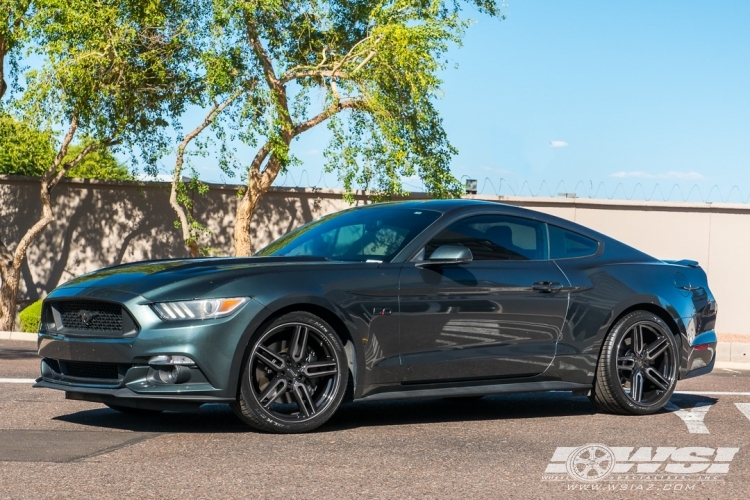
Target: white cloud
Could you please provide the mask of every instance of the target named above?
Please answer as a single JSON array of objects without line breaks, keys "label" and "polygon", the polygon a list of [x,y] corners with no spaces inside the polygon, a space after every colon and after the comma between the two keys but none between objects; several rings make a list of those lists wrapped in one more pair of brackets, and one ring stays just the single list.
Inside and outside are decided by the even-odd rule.
[{"label": "white cloud", "polygon": [[670,171],[663,175],[666,178],[670,178],[682,180],[701,180],[706,178],[699,173],[694,171],[685,172],[675,171]]},{"label": "white cloud", "polygon": [[558,148],[567,147],[568,145],[569,144],[565,141],[559,140],[553,140],[549,142],[549,146],[552,148]]},{"label": "white cloud", "polygon": [[611,174],[611,177],[618,178],[654,178],[657,176],[641,171],[628,171],[630,172],[622,171]]},{"label": "white cloud", "polygon": [[618,178],[632,178],[655,179],[693,180],[701,180],[706,178],[701,174],[694,171],[685,172],[672,170],[665,173],[652,174],[644,171],[621,171],[611,174],[611,177]]}]

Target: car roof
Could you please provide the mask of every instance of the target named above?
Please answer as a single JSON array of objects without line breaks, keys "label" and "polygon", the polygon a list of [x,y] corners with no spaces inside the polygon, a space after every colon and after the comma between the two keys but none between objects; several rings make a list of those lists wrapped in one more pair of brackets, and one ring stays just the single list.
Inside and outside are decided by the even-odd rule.
[{"label": "car roof", "polygon": [[448,213],[470,207],[489,206],[495,207],[499,206],[511,208],[516,208],[511,205],[504,204],[491,201],[464,199],[422,199],[420,200],[405,200],[374,204],[365,206],[382,206],[387,205],[401,208],[412,209],[428,209],[444,213]]},{"label": "car roof", "polygon": [[[475,211],[480,212],[486,209],[509,215],[516,215],[522,217],[531,218],[560,225],[567,226],[571,224],[569,221],[535,210],[495,201],[470,199],[424,199],[420,200],[412,200],[398,201],[361,206],[355,208],[365,208],[383,206],[388,206],[408,209],[425,210],[431,210],[447,214],[463,212],[469,213]],[[580,226],[572,222],[575,227]]]}]

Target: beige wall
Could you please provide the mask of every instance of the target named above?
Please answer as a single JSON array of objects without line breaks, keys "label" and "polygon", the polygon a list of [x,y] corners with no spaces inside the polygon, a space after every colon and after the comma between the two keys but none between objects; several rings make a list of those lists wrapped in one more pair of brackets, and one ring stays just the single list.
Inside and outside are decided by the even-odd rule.
[{"label": "beige wall", "polygon": [[[43,296],[59,284],[80,274],[105,266],[146,259],[187,256],[174,224],[175,217],[167,202],[169,185],[162,183],[112,183],[97,181],[66,180],[55,190],[54,205],[56,219],[33,244],[23,269],[22,295],[27,301]],[[746,305],[743,284],[750,281],[750,259],[746,258],[746,248],[750,247],[750,205],[636,202],[559,198],[487,197],[476,196],[472,198],[511,203],[572,220],[625,242],[658,258],[697,260],[708,273],[710,285],[720,305],[718,330],[723,333],[750,334],[750,327],[743,314]],[[274,188],[265,196],[253,217],[254,247],[258,249],[296,226],[347,206],[336,189]],[[39,215],[38,184],[32,179],[0,177],[0,236],[12,246]],[[232,186],[211,185],[209,194],[195,197],[195,210],[212,231],[201,243],[211,247],[216,255],[233,255],[233,226],[237,188]],[[366,203],[365,196],[357,196],[357,204]]]},{"label": "beige wall", "polygon": [[[749,306],[742,283],[750,281],[750,261],[747,250],[750,246],[750,205],[695,203],[636,202],[601,200],[553,198],[524,198],[512,197],[500,201],[527,207],[574,221],[615,238],[658,258],[665,259],[691,259],[699,262],[708,275],[710,287],[719,304],[718,331],[731,334],[750,334],[750,325],[744,315],[744,310]],[[499,198],[480,197],[495,200]]]}]

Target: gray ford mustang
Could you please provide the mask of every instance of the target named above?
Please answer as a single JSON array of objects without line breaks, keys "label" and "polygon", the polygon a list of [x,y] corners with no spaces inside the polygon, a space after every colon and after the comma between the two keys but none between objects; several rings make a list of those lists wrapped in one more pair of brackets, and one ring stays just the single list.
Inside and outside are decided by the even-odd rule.
[{"label": "gray ford mustang", "polygon": [[406,202],[371,205],[329,215],[290,232],[250,258],[215,258],[142,262],[101,269],[58,286],[44,301],[38,348],[43,359],[36,387],[64,390],[67,398],[102,403],[119,411],[139,413],[195,408],[204,403],[229,403],[240,419],[259,430],[290,433],[312,430],[327,421],[343,401],[439,397],[470,397],[509,392],[564,390],[587,395],[603,411],[625,414],[651,414],[667,404],[678,380],[710,372],[715,360],[717,306],[703,270],[693,261],[661,261],[599,233],[558,218],[513,206],[468,200]]}]

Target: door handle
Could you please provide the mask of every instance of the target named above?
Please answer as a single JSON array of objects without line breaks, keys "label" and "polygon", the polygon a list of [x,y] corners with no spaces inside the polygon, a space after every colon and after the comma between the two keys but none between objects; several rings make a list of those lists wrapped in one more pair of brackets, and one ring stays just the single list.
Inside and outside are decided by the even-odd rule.
[{"label": "door handle", "polygon": [[563,287],[562,283],[557,282],[543,281],[538,282],[534,282],[532,286],[532,290],[537,291],[543,293],[554,293],[560,291]]}]

